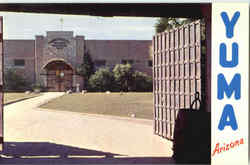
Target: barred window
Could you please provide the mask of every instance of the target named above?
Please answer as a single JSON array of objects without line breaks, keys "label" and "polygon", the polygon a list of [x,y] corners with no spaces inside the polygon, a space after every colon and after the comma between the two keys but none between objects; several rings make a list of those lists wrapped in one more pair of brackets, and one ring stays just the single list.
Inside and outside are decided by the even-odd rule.
[{"label": "barred window", "polygon": [[94,63],[96,67],[101,67],[106,66],[106,60],[95,60]]},{"label": "barred window", "polygon": [[134,60],[128,60],[128,63],[132,65],[134,62]]},{"label": "barred window", "polygon": [[152,67],[152,60],[148,60],[148,66],[151,67]]},{"label": "barred window", "polygon": [[127,62],[127,60],[123,60],[122,59],[121,64],[126,64]]},{"label": "barred window", "polygon": [[130,59],[125,59],[127,60],[124,59],[120,62],[123,64],[131,64],[131,66],[134,62],[134,60]]},{"label": "barred window", "polygon": [[14,66],[25,66],[25,60],[23,59],[15,59],[14,62]]}]

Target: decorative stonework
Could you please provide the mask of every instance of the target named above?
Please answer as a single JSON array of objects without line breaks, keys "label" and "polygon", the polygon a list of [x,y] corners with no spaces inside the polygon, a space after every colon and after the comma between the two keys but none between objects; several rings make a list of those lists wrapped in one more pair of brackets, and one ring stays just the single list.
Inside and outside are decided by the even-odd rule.
[{"label": "decorative stonework", "polygon": [[67,40],[63,38],[56,38],[54,39],[48,43],[49,45],[56,48],[57,49],[62,49],[66,47],[67,47],[67,46],[70,42]]},{"label": "decorative stonework", "polygon": [[[75,71],[78,65],[78,61],[82,62],[82,58],[81,54],[83,54],[83,50],[78,48],[79,43],[81,43],[79,48],[84,48],[84,42],[81,41],[85,39],[82,35],[79,41],[79,37],[75,37],[73,36],[73,32],[64,31],[60,31],[52,32],[54,31],[51,32],[47,32],[47,36],[43,37],[42,41],[38,40],[35,41],[40,42],[35,46],[40,49],[36,49],[36,53],[41,55],[39,55],[40,60],[37,61],[38,64],[36,65],[38,73],[36,74],[37,78],[38,76],[37,81],[45,81],[47,80],[43,78],[43,79],[38,75],[43,75],[42,77],[46,77],[46,75],[48,71],[43,67],[45,66],[49,63],[54,61],[58,61],[58,60],[55,59],[60,59],[59,61],[62,61],[63,61],[73,69],[73,74],[75,74]],[[73,84],[72,84],[74,88],[76,87],[76,83],[83,84],[79,80],[75,82],[72,80]],[[82,88],[82,84],[81,87],[79,88]]]}]

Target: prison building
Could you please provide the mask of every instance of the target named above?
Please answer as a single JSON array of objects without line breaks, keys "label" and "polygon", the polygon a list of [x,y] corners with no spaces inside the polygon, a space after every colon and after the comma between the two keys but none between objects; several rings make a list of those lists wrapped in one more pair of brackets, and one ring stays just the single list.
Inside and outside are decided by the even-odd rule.
[{"label": "prison building", "polygon": [[85,40],[85,36],[74,36],[73,31],[47,31],[45,36],[40,35],[35,37],[35,40],[4,40],[4,68],[5,70],[10,68],[15,69],[17,73],[22,75],[26,80],[33,84],[40,83],[46,87],[48,91],[63,91],[74,88],[78,84],[80,85],[80,89],[84,89],[83,78],[76,73],[76,69],[82,64],[84,52],[88,50],[97,69],[103,67],[113,68],[117,64],[123,64],[130,63],[135,70],[145,73],[151,76],[152,74],[152,61],[150,58],[150,48],[152,44],[152,40]]}]

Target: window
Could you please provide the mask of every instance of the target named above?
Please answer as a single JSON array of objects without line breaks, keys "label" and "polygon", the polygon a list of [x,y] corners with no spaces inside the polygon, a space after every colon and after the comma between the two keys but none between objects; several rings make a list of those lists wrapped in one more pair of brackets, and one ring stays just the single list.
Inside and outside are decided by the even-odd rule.
[{"label": "window", "polygon": [[121,64],[126,64],[127,62],[127,60],[123,60],[122,59]]},{"label": "window", "polygon": [[134,62],[134,60],[128,60],[128,63],[132,65]]},{"label": "window", "polygon": [[106,66],[106,60],[95,60],[94,62],[96,67],[101,67]]},{"label": "window", "polygon": [[131,64],[131,66],[134,62],[135,61],[130,59],[128,60],[122,60],[121,63],[124,64]]},{"label": "window", "polygon": [[148,62],[148,66],[150,67],[154,66],[152,64],[152,60],[149,60]]},{"label": "window", "polygon": [[14,66],[25,66],[25,60],[23,59],[15,59],[14,62]]}]

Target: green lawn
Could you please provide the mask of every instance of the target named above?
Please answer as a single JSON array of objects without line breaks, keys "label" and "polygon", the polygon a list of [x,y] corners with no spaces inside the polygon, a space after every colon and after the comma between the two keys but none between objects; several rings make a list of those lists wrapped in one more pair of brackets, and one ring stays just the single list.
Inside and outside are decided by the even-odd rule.
[{"label": "green lawn", "polygon": [[96,114],[111,115],[129,117],[133,114],[135,114],[137,118],[153,119],[153,93],[123,93],[122,95],[119,93],[113,93],[109,94],[103,93],[88,93],[84,95],[78,93],[78,94],[74,93],[74,94],[65,95],[53,100],[46,104],[41,106],[41,108],[52,109],[67,111],[87,113]]},{"label": "green lawn", "polygon": [[32,94],[19,93],[15,93],[11,92],[9,93],[4,93],[4,104],[6,104],[20,100],[26,99],[34,97],[41,95],[39,94],[30,93]]}]

